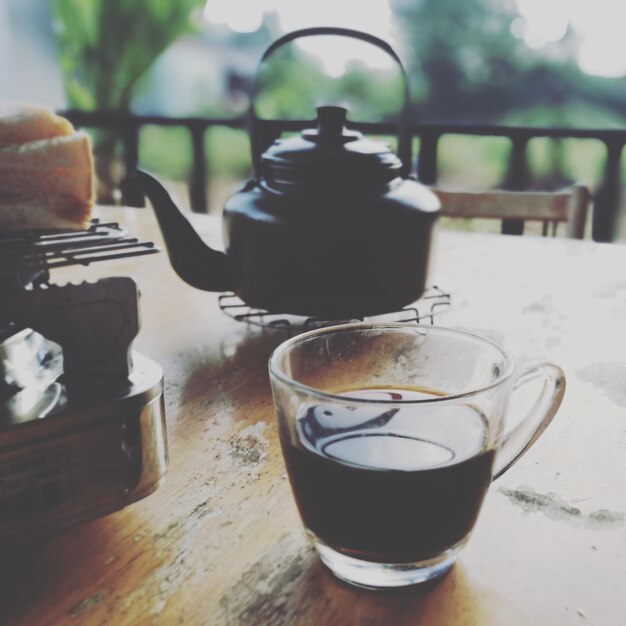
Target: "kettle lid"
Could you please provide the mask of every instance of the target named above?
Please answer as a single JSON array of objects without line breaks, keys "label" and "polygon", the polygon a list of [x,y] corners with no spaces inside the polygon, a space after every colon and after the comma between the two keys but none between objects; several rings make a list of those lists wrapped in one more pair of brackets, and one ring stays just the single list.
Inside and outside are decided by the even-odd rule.
[{"label": "kettle lid", "polygon": [[339,106],[319,106],[317,110],[317,128],[305,129],[300,136],[277,140],[263,153],[261,161],[261,176],[270,186],[283,189],[302,184],[326,184],[330,183],[334,186],[358,186],[387,183],[398,177],[402,169],[402,162],[386,143],[367,139],[359,132],[345,128],[347,109]]}]

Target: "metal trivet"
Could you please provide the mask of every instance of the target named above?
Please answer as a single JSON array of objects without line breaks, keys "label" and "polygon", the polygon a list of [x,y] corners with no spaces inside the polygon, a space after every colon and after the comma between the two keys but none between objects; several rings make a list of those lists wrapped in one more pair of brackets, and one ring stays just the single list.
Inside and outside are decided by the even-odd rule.
[{"label": "metal trivet", "polygon": [[93,262],[152,254],[160,251],[153,242],[141,242],[136,238],[127,237],[127,230],[114,223],[102,223],[97,219],[93,219],[88,229],[83,231],[59,230],[40,230],[0,232],[0,276],[8,276],[31,272],[44,272],[56,268],[74,265],[88,265]]},{"label": "metal trivet", "polygon": [[425,291],[421,298],[411,305],[390,313],[334,320],[327,320],[314,317],[309,317],[287,314],[273,313],[248,306],[235,293],[224,293],[219,296],[219,305],[221,310],[234,320],[248,323],[257,326],[284,330],[290,334],[306,331],[342,323],[370,320],[375,321],[418,322],[434,324],[434,317],[451,306],[451,295],[437,286],[433,286]]}]

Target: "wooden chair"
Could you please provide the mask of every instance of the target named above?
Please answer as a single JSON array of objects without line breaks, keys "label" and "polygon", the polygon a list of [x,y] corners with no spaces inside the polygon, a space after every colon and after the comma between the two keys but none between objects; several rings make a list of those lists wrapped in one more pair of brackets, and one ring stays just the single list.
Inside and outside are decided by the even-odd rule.
[{"label": "wooden chair", "polygon": [[548,235],[548,225],[552,223],[552,234],[555,235],[558,223],[566,223],[566,237],[583,239],[590,200],[590,193],[586,185],[576,184],[569,188],[555,192],[540,192],[532,191],[524,192],[502,191],[497,190],[476,192],[450,191],[434,187],[432,189],[440,199],[443,216],[462,218],[492,218],[502,220],[502,234],[523,234],[524,220],[543,221],[543,236]]}]

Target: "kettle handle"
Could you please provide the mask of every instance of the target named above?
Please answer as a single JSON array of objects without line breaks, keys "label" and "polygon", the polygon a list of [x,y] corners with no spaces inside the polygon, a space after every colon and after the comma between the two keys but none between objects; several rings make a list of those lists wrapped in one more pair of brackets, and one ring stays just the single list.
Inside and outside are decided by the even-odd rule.
[{"label": "kettle handle", "polygon": [[296,39],[312,36],[327,35],[334,35],[357,39],[369,43],[382,50],[396,62],[400,69],[403,82],[404,103],[400,114],[398,126],[398,155],[403,164],[401,175],[406,178],[410,173],[412,161],[412,143],[409,131],[410,123],[410,94],[407,74],[399,56],[387,42],[373,35],[357,30],[339,27],[311,27],[292,31],[275,40],[265,51],[260,59],[252,86],[249,113],[249,128],[251,143],[252,160],[256,179],[260,178],[262,153],[267,147],[261,128],[262,123],[277,125],[274,120],[263,120],[257,116],[255,109],[255,99],[259,90],[259,75],[262,63],[278,48]]}]

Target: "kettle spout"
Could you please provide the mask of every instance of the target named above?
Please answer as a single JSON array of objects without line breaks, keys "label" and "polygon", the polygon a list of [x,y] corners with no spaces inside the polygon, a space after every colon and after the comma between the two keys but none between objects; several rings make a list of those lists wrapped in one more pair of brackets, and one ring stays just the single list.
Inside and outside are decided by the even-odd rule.
[{"label": "kettle spout", "polygon": [[174,203],[169,194],[157,179],[141,170],[135,170],[126,179],[123,184],[126,188],[137,188],[147,196],[151,203],[157,218],[167,249],[171,265],[180,278],[192,286],[206,291],[234,291],[238,285],[237,274],[232,262],[225,253],[214,250],[206,245]]}]

